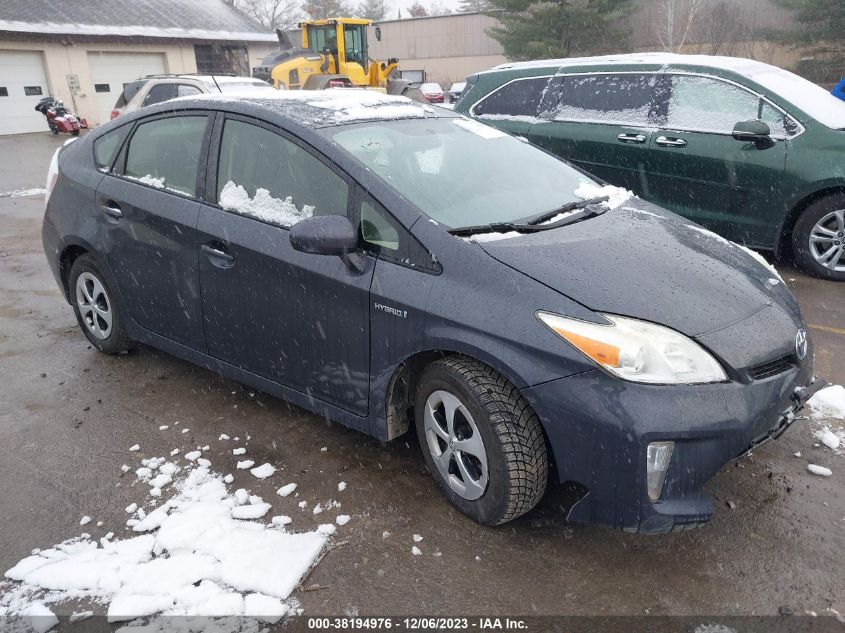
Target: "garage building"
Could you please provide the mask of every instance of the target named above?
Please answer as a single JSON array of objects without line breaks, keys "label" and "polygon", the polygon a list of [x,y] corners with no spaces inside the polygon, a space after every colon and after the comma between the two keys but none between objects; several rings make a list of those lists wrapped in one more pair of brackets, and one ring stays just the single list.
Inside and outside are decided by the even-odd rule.
[{"label": "garage building", "polygon": [[47,129],[43,116],[33,108],[43,96],[55,96],[94,126],[107,121],[124,85],[146,75],[169,73],[233,74],[246,75],[269,52],[278,46],[276,36],[221,0],[134,0],[126,3],[107,0],[76,0],[72,2],[50,2],[46,0],[1,0],[0,5],[0,134],[39,132]]}]

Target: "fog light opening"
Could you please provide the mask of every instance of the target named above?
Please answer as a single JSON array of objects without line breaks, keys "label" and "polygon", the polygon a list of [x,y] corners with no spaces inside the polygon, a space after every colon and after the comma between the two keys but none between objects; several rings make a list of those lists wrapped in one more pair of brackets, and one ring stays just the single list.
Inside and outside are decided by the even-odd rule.
[{"label": "fog light opening", "polygon": [[661,495],[669,465],[671,460],[674,448],[674,442],[655,442],[649,444],[647,448],[647,481],[648,495],[652,502],[658,501]]}]

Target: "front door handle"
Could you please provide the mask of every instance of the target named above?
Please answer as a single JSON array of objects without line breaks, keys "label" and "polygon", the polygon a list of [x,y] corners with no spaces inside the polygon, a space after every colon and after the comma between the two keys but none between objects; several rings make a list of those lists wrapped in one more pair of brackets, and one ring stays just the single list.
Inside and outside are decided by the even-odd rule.
[{"label": "front door handle", "polygon": [[223,268],[229,268],[234,265],[235,257],[225,250],[225,246],[217,242],[216,242],[201,245],[201,250],[208,256],[213,265]]},{"label": "front door handle", "polygon": [[122,217],[123,213],[120,207],[116,202],[112,200],[108,200],[103,203],[100,208],[103,212],[112,217],[118,219]]},{"label": "front door handle", "polygon": [[661,136],[656,139],[656,144],[660,146],[667,147],[675,147],[679,148],[688,146],[685,140],[678,138],[670,138],[665,136]]},{"label": "front door handle", "polygon": [[647,136],[640,134],[623,134],[618,134],[618,141],[625,143],[635,143],[642,144],[646,142]]}]

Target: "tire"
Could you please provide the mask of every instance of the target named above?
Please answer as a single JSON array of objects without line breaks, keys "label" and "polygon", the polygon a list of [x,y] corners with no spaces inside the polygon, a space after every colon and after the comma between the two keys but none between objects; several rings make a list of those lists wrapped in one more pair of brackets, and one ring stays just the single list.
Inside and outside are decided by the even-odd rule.
[{"label": "tire", "polygon": [[78,130],[73,130],[69,133],[73,136],[79,136],[80,134],[80,130],[76,129]]},{"label": "tire", "polygon": [[[425,369],[418,382],[415,398],[415,421],[420,445],[428,468],[449,501],[463,513],[480,523],[492,526],[506,523],[533,509],[543,496],[547,483],[549,466],[545,438],[538,418],[520,392],[493,369],[475,360],[456,356],[438,360]],[[451,427],[446,419],[449,406],[454,410]],[[484,454],[484,460],[477,458],[479,452]]]},{"label": "tire", "polygon": [[427,104],[429,103],[422,92],[419,88],[408,88],[403,91],[402,96],[406,97],[412,100]]},{"label": "tire", "polygon": [[834,281],[845,281],[845,194],[834,194],[813,203],[802,213],[794,227],[792,237],[792,247],[796,264],[803,271],[813,276]]},{"label": "tire", "polygon": [[76,317],[80,327],[90,343],[100,351],[107,354],[120,354],[128,352],[134,346],[126,332],[123,314],[116,297],[105,277],[101,272],[95,259],[89,255],[80,255],[72,265],[69,277],[69,292]]}]

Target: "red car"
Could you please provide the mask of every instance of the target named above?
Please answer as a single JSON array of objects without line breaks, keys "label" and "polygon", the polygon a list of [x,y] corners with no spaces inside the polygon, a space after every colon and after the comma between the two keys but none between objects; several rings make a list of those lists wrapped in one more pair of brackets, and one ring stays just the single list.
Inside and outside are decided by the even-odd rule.
[{"label": "red car", "polygon": [[442,87],[436,83],[423,83],[419,88],[429,103],[444,103],[444,93]]}]

